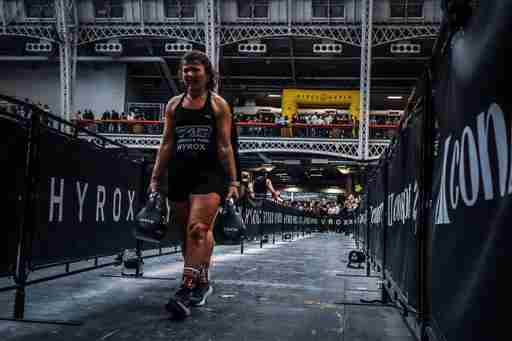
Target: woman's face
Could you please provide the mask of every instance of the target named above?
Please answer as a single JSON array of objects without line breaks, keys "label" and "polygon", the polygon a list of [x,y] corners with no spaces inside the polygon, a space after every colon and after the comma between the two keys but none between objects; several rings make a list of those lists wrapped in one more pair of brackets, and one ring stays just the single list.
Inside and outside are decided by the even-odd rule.
[{"label": "woman's face", "polygon": [[206,85],[208,81],[208,76],[206,73],[204,65],[200,63],[187,63],[182,66],[182,71],[183,79],[185,86],[186,90],[191,90],[195,91],[202,90],[206,89]]}]

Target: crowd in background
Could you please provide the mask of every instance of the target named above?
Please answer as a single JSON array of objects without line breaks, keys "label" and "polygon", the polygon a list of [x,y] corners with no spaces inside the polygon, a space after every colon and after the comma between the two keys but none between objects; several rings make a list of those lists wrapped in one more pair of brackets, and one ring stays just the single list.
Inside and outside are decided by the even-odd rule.
[{"label": "crowd in background", "polygon": [[351,212],[357,208],[359,204],[359,198],[352,194],[350,194],[346,197],[341,197],[336,200],[329,200],[325,199],[317,200],[283,200],[282,205],[285,207],[289,207],[298,209],[305,212],[323,216],[328,215],[337,215],[345,213]]},{"label": "crowd in background", "polygon": [[31,104],[32,105],[36,106],[46,112],[50,113],[51,110],[48,104],[44,104],[40,102],[36,102],[26,97],[23,101],[27,104],[25,105],[18,105],[10,103],[4,102],[2,104],[3,109],[9,113],[20,116],[24,118],[29,118],[32,112]]},{"label": "crowd in background", "polygon": [[[47,113],[52,113],[50,106],[48,104],[42,103],[39,101],[34,101],[28,98],[22,100],[27,104],[21,105],[17,105],[12,103],[4,102],[0,102],[0,107],[8,113],[13,115],[17,115],[26,119],[30,119],[32,112],[32,106],[35,106]],[[57,122],[45,115],[41,115],[41,121],[43,124],[56,129],[60,129],[61,125]]]},{"label": "crowd in background", "polygon": [[[159,122],[155,122],[155,118],[148,114],[143,113],[136,110],[131,110],[127,112],[119,112],[115,110],[106,110],[100,115],[96,115],[91,109],[85,109],[83,112],[79,111],[75,114],[75,118],[83,122],[82,125],[93,132],[104,133],[110,133],[114,134],[118,133],[123,134],[162,134],[163,130],[163,123]],[[100,119],[96,121],[96,117],[100,117]],[[152,121],[145,123],[140,121]]]},{"label": "crowd in background", "polygon": [[[238,125],[237,130],[239,136],[267,137],[300,137],[323,138],[342,138],[353,139],[358,137],[358,122],[354,122],[348,112],[339,111],[335,113],[322,114],[313,112],[307,114],[299,112],[290,120],[279,113],[257,113],[253,114],[237,113],[233,115],[235,121]],[[99,133],[124,134],[163,134],[163,124],[155,114],[143,112],[136,109],[125,112],[119,112],[115,110],[106,110],[102,113],[95,113],[90,108],[75,112],[72,117],[88,130]],[[370,120],[370,139],[385,139],[393,137],[401,116],[379,115],[371,115]],[[19,115],[26,118],[30,116],[30,107],[26,105],[11,105],[5,107],[8,112]],[[25,97],[24,102],[37,106],[47,112],[51,112],[49,105],[34,101]],[[47,118],[43,118],[43,122],[51,126],[55,125]]]},{"label": "crowd in background", "polygon": [[[294,208],[307,213],[323,216],[328,215],[336,215],[350,213],[358,208],[360,202],[360,198],[356,193],[338,194],[335,200],[326,198],[317,198],[310,200],[302,198],[300,199],[295,199],[292,197],[289,199],[283,197],[280,191],[273,188],[273,185],[267,185],[266,199],[284,207]],[[242,171],[242,187],[241,192],[242,198],[248,199],[251,201],[255,199],[254,184],[254,179],[250,172]]]},{"label": "crowd in background", "polygon": [[[358,124],[353,122],[350,116],[346,114],[297,114],[291,120],[279,114],[271,113],[247,114],[237,113],[233,115],[235,121],[238,125],[237,130],[239,136],[270,137],[300,137],[323,138],[348,138],[352,139],[358,137]],[[127,113],[114,110],[106,111],[101,114],[96,115],[89,109],[82,111],[78,111],[75,116],[78,120],[85,120],[82,124],[92,131],[101,133],[140,134],[163,134],[163,122],[159,122],[150,114],[141,113],[135,110]],[[399,117],[381,116],[371,116],[370,125],[389,125],[385,127],[375,127],[370,130],[370,138],[389,138],[394,134],[396,129],[390,126],[398,124]],[[94,123],[95,117],[99,118]]]}]

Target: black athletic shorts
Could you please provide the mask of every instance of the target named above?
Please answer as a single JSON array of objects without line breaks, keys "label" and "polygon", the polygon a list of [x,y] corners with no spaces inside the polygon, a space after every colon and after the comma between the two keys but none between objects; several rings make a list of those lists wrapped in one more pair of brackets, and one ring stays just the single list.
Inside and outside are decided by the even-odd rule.
[{"label": "black athletic shorts", "polygon": [[172,202],[181,202],[188,201],[189,195],[198,194],[203,194],[216,193],[221,197],[221,201],[223,201],[227,193],[227,180],[223,173],[221,174],[209,171],[210,172],[201,172],[197,173],[191,172],[187,174],[183,174],[180,176],[173,176],[169,178],[168,199]]}]

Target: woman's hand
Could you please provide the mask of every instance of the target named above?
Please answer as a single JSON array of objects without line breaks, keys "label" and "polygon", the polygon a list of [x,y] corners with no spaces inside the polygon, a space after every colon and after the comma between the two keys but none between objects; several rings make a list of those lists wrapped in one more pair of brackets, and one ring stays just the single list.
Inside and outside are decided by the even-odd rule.
[{"label": "woman's hand", "polygon": [[227,197],[226,195],[226,200],[232,199],[236,202],[239,198],[238,186],[233,185],[229,185],[228,190]]}]

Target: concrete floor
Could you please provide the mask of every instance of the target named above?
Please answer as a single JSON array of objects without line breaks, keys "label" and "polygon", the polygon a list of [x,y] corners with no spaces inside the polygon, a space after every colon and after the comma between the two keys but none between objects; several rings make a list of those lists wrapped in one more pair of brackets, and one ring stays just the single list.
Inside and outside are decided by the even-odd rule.
[{"label": "concrete floor", "polygon": [[[191,317],[182,322],[170,321],[163,307],[179,283],[175,280],[112,277],[104,276],[110,274],[120,275],[121,267],[108,267],[27,287],[26,318],[82,321],[82,325],[76,326],[0,321],[0,340],[60,340],[64,341],[95,340],[101,341],[130,340],[231,340],[295,340],[411,341],[415,340],[403,321],[398,310],[388,307],[335,304],[341,302],[360,303],[360,299],[380,299],[377,277],[366,277],[366,269],[350,269],[346,267],[348,252],[355,247],[353,240],[341,234],[325,233],[298,238],[291,242],[266,243],[261,250],[257,241],[246,245],[245,253],[241,255],[239,246],[216,246],[211,274],[215,292],[204,307],[194,308]],[[179,278],[182,264],[181,255],[169,255],[145,260],[144,277]],[[0,317],[12,316],[14,292],[0,293]],[[40,276],[63,269],[42,270]],[[0,285],[6,284],[4,278]]]}]

